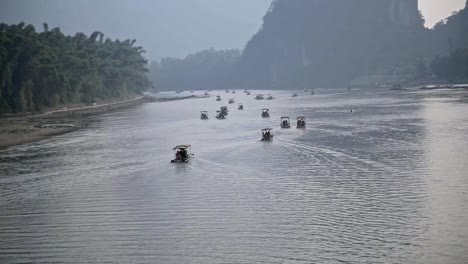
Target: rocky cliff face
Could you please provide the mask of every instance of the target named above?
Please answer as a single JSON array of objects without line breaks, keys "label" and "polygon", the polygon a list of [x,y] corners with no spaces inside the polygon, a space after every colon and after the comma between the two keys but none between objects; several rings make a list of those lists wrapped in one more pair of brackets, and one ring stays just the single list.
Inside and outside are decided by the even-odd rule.
[{"label": "rocky cliff face", "polygon": [[352,79],[360,75],[383,74],[395,74],[404,67],[409,67],[415,57],[424,56],[418,44],[424,39],[425,30],[422,19],[419,14],[417,0],[389,0],[385,1],[365,0],[278,0],[273,2],[269,12],[265,15],[263,26],[246,45],[240,64],[239,71],[244,86],[260,88],[298,88],[314,86],[328,86],[345,85]]}]

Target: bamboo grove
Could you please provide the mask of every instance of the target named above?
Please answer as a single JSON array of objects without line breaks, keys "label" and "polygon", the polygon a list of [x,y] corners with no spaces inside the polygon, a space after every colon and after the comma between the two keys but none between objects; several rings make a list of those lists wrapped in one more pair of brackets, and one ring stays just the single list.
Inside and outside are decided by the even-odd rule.
[{"label": "bamboo grove", "polygon": [[89,37],[82,33],[77,33],[73,36],[64,35],[59,28],[49,29],[46,23],[42,32],[37,32],[33,25],[27,25],[20,23],[16,25],[0,24],[0,114],[26,112],[39,112],[46,108],[67,104],[83,103],[91,104],[97,100],[102,100],[114,98],[122,98],[130,95],[141,94],[150,84],[147,75],[147,62],[142,55],[145,52],[142,47],[134,47],[135,40],[115,41],[108,38],[104,40],[104,34],[100,32],[93,32]]}]

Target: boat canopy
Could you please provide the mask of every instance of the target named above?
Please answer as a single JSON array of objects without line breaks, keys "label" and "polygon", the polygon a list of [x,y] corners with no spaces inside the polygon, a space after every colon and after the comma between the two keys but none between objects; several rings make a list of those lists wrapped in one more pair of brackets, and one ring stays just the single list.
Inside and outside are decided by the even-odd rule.
[{"label": "boat canopy", "polygon": [[262,129],[262,131],[270,131],[274,129],[272,128],[266,128]]},{"label": "boat canopy", "polygon": [[203,114],[204,113],[208,113],[208,111],[201,111],[199,112]]},{"label": "boat canopy", "polygon": [[263,109],[261,110],[263,111],[268,111],[270,110],[265,108]]},{"label": "boat canopy", "polygon": [[304,116],[298,116],[297,119],[299,120],[303,120],[307,118]]},{"label": "boat canopy", "polygon": [[287,120],[291,119],[287,116],[282,116],[281,119],[289,119]]},{"label": "boat canopy", "polygon": [[179,145],[175,147],[174,146],[173,150],[182,149],[187,149],[191,147],[191,145]]}]

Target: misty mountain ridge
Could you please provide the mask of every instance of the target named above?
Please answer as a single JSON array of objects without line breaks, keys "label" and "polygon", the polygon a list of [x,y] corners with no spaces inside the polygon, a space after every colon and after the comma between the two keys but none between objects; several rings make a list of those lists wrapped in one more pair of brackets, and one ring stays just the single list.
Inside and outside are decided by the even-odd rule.
[{"label": "misty mountain ridge", "polygon": [[[364,0],[275,0],[264,17],[262,27],[247,43],[233,72],[225,80],[223,88],[236,87],[254,89],[298,89],[314,87],[346,86],[355,83],[362,85],[381,82],[408,82],[431,76],[430,63],[437,55],[447,55],[456,50],[468,47],[468,37],[463,32],[468,32],[467,8],[431,29],[424,28],[424,19],[418,9],[418,0],[390,0],[386,1]],[[158,78],[153,78],[158,89],[169,89],[167,77],[163,86],[158,85]],[[198,64],[197,71],[204,66]]]}]

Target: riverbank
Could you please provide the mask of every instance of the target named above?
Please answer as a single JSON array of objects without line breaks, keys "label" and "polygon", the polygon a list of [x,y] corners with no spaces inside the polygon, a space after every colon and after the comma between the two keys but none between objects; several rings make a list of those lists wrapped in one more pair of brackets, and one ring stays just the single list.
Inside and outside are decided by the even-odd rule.
[{"label": "riverbank", "polygon": [[188,99],[194,99],[200,97],[191,95],[193,96],[166,98],[162,98],[147,96],[143,96],[121,101],[88,106],[69,108],[65,107],[59,110],[53,110],[38,114],[32,115],[17,115],[0,118],[0,151],[9,147],[26,143],[34,142],[66,133],[75,131],[80,129],[95,128],[99,127],[99,122],[90,122],[89,117],[144,103],[157,102],[163,102]]}]

